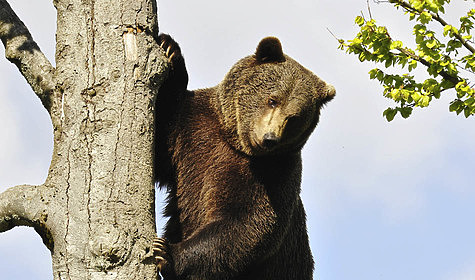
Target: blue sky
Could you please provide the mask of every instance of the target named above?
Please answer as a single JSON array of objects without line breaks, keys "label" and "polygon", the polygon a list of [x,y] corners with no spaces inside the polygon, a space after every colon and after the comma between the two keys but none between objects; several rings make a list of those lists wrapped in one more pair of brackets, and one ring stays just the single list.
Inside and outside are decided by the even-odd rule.
[{"label": "blue sky", "polygon": [[[327,27],[338,36],[349,39],[355,34],[354,17],[367,11],[366,0],[238,1],[175,1],[159,1],[160,31],[172,34],[181,45],[187,63],[191,89],[216,85],[238,59],[253,52],[261,38],[272,34],[280,38],[285,52],[337,88],[337,97],[323,110],[320,124],[303,151],[304,166],[302,196],[306,208],[311,247],[316,261],[315,279],[326,280],[342,279],[387,280],[397,279],[466,280],[475,278],[475,187],[473,171],[475,164],[475,118],[467,119],[448,112],[448,102],[455,96],[451,91],[427,109],[417,110],[407,121],[399,118],[389,124],[382,116],[384,109],[393,104],[382,97],[380,84],[369,80],[367,73],[374,65],[360,63],[357,58],[337,50],[337,42],[328,32]],[[41,184],[46,177],[52,150],[52,128],[47,114],[16,68],[4,58],[4,48],[0,48],[0,183],[0,191],[18,184]],[[0,279],[52,279],[49,253],[33,229],[16,228],[0,235]],[[55,11],[50,0],[9,0],[49,59],[54,60]],[[389,26],[393,38],[410,41],[411,30],[404,15],[387,4],[372,4],[372,15],[380,23]],[[447,20],[454,22],[472,5],[473,1],[453,0],[447,11]]]}]

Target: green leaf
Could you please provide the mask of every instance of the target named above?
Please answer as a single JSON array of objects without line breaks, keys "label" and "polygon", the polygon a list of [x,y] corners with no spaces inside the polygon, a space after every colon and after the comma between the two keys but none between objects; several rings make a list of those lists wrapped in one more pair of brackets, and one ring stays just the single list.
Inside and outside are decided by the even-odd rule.
[{"label": "green leaf", "polygon": [[392,108],[388,108],[383,112],[383,116],[385,116],[388,122],[391,122],[394,118],[397,113],[397,110],[396,110]]},{"label": "green leaf", "polygon": [[447,80],[444,79],[440,84],[441,88],[446,89],[453,88],[454,86],[454,85],[451,81]]},{"label": "green leaf", "polygon": [[381,72],[382,75],[382,71],[377,68],[373,69],[369,71],[370,79],[374,79],[378,78],[378,80],[381,80],[377,77],[379,77]]},{"label": "green leaf", "polygon": [[422,96],[420,104],[421,107],[426,107],[428,106],[430,101],[430,97],[428,96]]},{"label": "green leaf", "polygon": [[355,20],[355,22],[359,27],[360,25],[360,27],[364,25],[365,21],[363,17],[361,16],[357,16]]},{"label": "green leaf", "polygon": [[400,112],[402,117],[406,119],[407,118],[412,114],[413,108],[409,107],[404,107],[399,109]]},{"label": "green leaf", "polygon": [[385,67],[387,68],[391,66],[392,64],[392,60],[389,56],[389,59],[388,57],[385,63]]},{"label": "green leaf", "polygon": [[417,10],[419,10],[423,9],[424,5],[424,2],[426,1],[416,0],[411,0],[413,1],[409,1],[412,6]]},{"label": "green leaf", "polygon": [[408,69],[410,72],[417,67],[417,62],[416,60],[412,60],[409,62]]},{"label": "green leaf", "polygon": [[359,45],[363,42],[361,38],[355,38],[355,39],[348,41],[350,42],[352,46]]},{"label": "green leaf", "polygon": [[361,52],[359,55],[359,60],[362,62],[366,60],[366,57],[365,52]]},{"label": "green leaf", "polygon": [[396,101],[398,101],[398,99],[399,99],[401,95],[401,91],[398,89],[392,89],[390,93],[391,98]]},{"label": "green leaf", "polygon": [[418,92],[414,92],[416,93],[412,94],[412,97],[415,103],[418,103],[419,101],[422,97],[422,95]]},{"label": "green leaf", "polygon": [[392,43],[391,41],[390,49],[397,49],[402,47],[403,45],[404,44],[400,41],[393,41]]},{"label": "green leaf", "polygon": [[475,102],[475,98],[473,97],[472,97],[468,98],[468,99],[464,101],[464,104],[467,106],[472,106]]},{"label": "green leaf", "polygon": [[431,14],[425,11],[421,13],[418,19],[421,23],[425,24],[429,23],[432,19],[432,18]]},{"label": "green leaf", "polygon": [[456,112],[457,114],[461,114],[460,113],[464,108],[465,107],[462,101],[458,99],[457,99],[453,101],[452,102],[449,107],[449,111],[452,112]]},{"label": "green leaf", "polygon": [[430,49],[434,48],[437,44],[437,41],[433,39],[429,41],[426,43],[426,46]]},{"label": "green leaf", "polygon": [[447,36],[447,35],[449,32],[450,30],[451,32],[452,26],[450,25],[445,25],[444,28],[443,35],[446,36]]},{"label": "green leaf", "polygon": [[465,107],[464,111],[464,115],[467,119],[471,114],[472,116],[471,109],[470,107],[469,107]]},{"label": "green leaf", "polygon": [[411,91],[409,90],[403,89],[401,90],[402,94],[404,100],[409,102],[409,98],[411,95]]}]

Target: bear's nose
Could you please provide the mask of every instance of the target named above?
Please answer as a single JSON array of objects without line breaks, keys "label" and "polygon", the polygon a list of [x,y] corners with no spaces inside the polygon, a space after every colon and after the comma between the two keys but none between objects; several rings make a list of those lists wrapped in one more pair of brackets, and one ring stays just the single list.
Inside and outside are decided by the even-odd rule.
[{"label": "bear's nose", "polygon": [[263,146],[266,148],[272,148],[280,141],[280,137],[276,136],[277,135],[273,132],[266,132],[263,138]]}]

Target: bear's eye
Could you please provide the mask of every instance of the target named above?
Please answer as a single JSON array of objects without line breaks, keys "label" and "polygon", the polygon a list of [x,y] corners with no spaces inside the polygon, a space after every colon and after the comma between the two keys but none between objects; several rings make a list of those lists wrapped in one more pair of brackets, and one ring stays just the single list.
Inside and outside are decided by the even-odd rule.
[{"label": "bear's eye", "polygon": [[275,108],[278,104],[278,101],[273,98],[269,98],[267,102],[267,103],[271,108]]}]

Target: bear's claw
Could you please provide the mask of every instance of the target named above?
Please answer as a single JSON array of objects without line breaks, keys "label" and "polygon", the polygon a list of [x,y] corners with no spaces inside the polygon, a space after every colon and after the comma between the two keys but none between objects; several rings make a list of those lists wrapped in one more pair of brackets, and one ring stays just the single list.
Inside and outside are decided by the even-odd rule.
[{"label": "bear's claw", "polygon": [[156,237],[153,241],[152,246],[152,248],[154,257],[157,262],[157,266],[158,266],[161,271],[163,266],[167,266],[169,265],[171,261],[171,257],[169,253],[169,248],[165,239]]},{"label": "bear's claw", "polygon": [[188,75],[186,69],[184,58],[181,52],[181,50],[178,44],[170,35],[166,34],[160,34],[158,38],[158,45],[162,48],[167,59],[170,64],[171,68],[168,78],[169,88],[176,89],[181,92],[185,91],[187,86],[188,80]]},{"label": "bear's claw", "polygon": [[165,55],[170,63],[171,63],[173,67],[174,65],[177,61],[172,60],[175,57],[180,57],[181,55],[181,50],[178,44],[169,35],[165,34],[160,34],[158,39],[160,44],[160,47],[165,51]]}]

